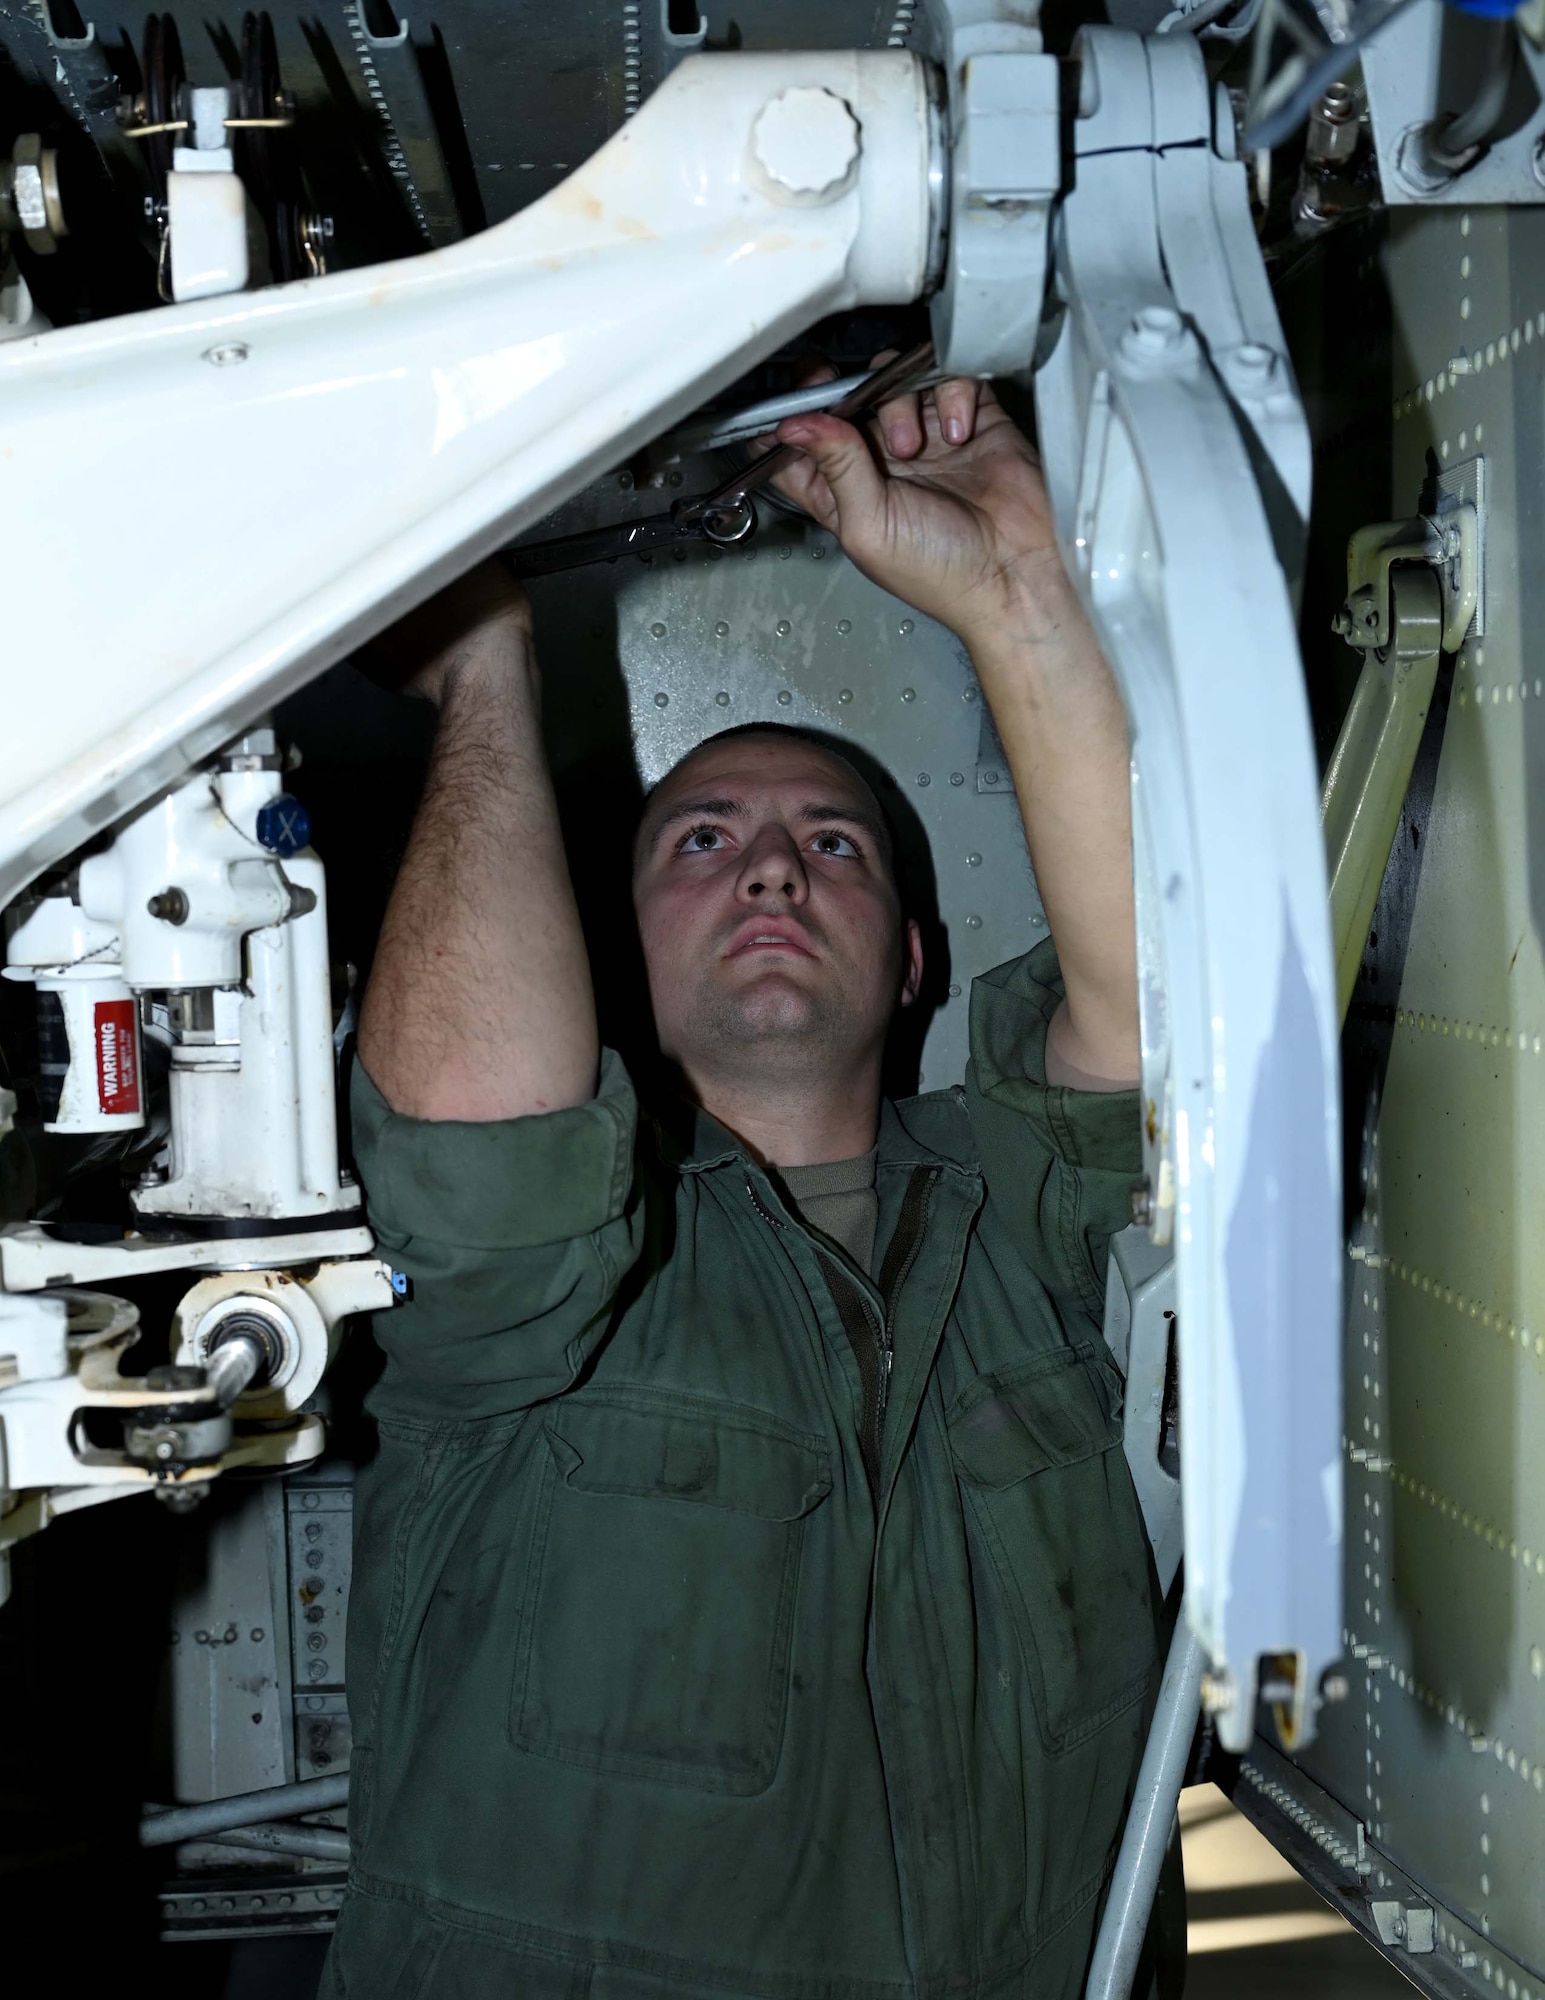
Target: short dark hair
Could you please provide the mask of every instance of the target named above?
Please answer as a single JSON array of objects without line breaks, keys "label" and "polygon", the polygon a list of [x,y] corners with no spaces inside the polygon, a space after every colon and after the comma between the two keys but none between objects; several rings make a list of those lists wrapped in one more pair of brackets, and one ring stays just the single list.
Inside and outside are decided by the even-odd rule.
[{"label": "short dark hair", "polygon": [[753,721],[730,726],[711,734],[681,756],[646,793],[642,803],[635,840],[635,863],[637,859],[637,840],[648,821],[650,804],[662,785],[701,752],[709,748],[742,737],[762,737],[807,743],[843,766],[873,802],[891,872],[900,892],[901,884],[897,868],[898,842],[894,821],[884,802],[876,777],[885,782],[885,775],[877,766],[873,776],[866,772],[843,741],[818,730],[795,724]]}]

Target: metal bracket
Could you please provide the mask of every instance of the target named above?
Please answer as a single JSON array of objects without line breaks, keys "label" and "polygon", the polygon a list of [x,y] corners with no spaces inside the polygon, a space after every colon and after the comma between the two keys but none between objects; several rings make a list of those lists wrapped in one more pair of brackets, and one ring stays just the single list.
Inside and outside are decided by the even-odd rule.
[{"label": "metal bracket", "polygon": [[1353,533],[1348,546],[1348,597],[1334,620],[1334,629],[1366,657],[1325,776],[1320,810],[1327,853],[1339,1007],[1343,1016],[1350,1002],[1444,652],[1453,653],[1482,622],[1482,461],[1476,460],[1473,499],[1442,496],[1437,512],[1405,521],[1370,525]]},{"label": "metal bracket", "polygon": [[1425,564],[1436,573],[1442,597],[1442,651],[1456,652],[1478,619],[1481,602],[1481,512],[1474,500],[1457,500],[1430,514],[1404,521],[1374,524],[1355,531],[1348,544],[1348,595],[1332,627],[1358,650],[1384,652],[1394,643],[1395,633],[1391,572],[1399,564]]},{"label": "metal bracket", "polygon": [[1370,1899],[1370,1914],[1381,1941],[1388,1946],[1399,1947],[1413,1954],[1426,1954],[1434,1951],[1434,1910],[1429,1906],[1404,1904],[1396,1900]]},{"label": "metal bracket", "polygon": [[1062,182],[1060,72],[1057,58],[1045,53],[1032,8],[982,6],[979,0],[933,0],[929,20],[933,50],[943,67],[948,100],[948,229],[942,284],[931,305],[933,339],[941,364],[951,374],[989,376],[1019,374],[1031,365],[1041,324],[1047,270],[1050,216]]},{"label": "metal bracket", "polygon": [[432,246],[438,248],[461,239],[464,231],[407,19],[401,19],[396,35],[383,38],[370,32],[361,0],[352,0],[345,11],[360,73],[382,128],[384,157],[414,220]]},{"label": "metal bracket", "polygon": [[1104,1338],[1124,1376],[1123,1443],[1152,1550],[1161,1592],[1167,1596],[1184,1550],[1179,1470],[1170,1470],[1163,1461],[1166,1390],[1169,1383],[1176,1279],[1171,1252],[1154,1244],[1146,1227],[1133,1225],[1111,1238],[1104,1325]]}]

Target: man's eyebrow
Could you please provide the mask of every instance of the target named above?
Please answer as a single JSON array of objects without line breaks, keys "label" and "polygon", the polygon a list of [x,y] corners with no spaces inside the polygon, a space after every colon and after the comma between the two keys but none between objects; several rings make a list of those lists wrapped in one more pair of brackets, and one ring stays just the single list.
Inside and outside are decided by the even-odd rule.
[{"label": "man's eyebrow", "polygon": [[841,821],[856,825],[865,831],[876,844],[883,847],[887,845],[887,830],[877,817],[861,807],[835,803],[811,803],[801,808],[800,817],[807,822],[815,824]]},{"label": "man's eyebrow", "polygon": [[749,814],[749,808],[744,800],[730,798],[708,798],[682,801],[661,815],[650,831],[648,845],[650,852],[656,847],[662,834],[670,827],[684,820],[699,818],[746,818]]}]

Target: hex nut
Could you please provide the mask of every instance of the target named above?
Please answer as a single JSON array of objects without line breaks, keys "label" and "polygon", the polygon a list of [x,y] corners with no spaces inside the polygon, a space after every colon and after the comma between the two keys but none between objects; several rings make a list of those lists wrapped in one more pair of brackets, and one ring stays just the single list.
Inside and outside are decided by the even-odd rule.
[{"label": "hex nut", "polygon": [[847,186],[860,151],[859,125],[846,101],[819,85],[785,89],[769,101],[757,116],[751,140],[753,158],[775,190],[797,201],[819,203],[835,199]]}]

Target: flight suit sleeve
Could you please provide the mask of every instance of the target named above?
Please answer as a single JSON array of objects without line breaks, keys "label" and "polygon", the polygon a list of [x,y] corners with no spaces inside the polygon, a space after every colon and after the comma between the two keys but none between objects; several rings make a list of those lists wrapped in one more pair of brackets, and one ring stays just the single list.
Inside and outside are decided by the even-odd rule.
[{"label": "flight suit sleeve", "polygon": [[641,1220],[635,1185],[637,1108],[633,1087],[619,1055],[604,1051],[597,1095],[585,1104],[550,1113],[490,1122],[424,1121],[396,1113],[356,1062],[350,1091],[355,1155],[380,1253],[409,1280],[410,1299],[375,1319],[375,1334],[387,1362],[371,1403],[378,1416],[457,1421],[505,1415],[569,1388],[605,1335],[617,1287],[639,1253]]},{"label": "flight suit sleeve", "polygon": [[1027,954],[977,977],[972,987],[966,1098],[990,1204],[1025,1258],[1055,1296],[1099,1320],[1103,1312],[1110,1235],[1130,1222],[1131,1191],[1142,1165],[1138,1091],[1095,1092],[1050,1085],[1046,1080],[1046,1034],[1064,992],[1054,946],[1049,937]]}]

